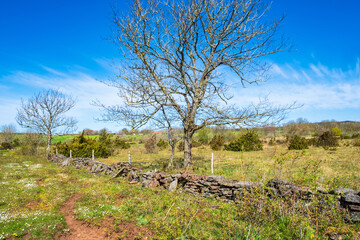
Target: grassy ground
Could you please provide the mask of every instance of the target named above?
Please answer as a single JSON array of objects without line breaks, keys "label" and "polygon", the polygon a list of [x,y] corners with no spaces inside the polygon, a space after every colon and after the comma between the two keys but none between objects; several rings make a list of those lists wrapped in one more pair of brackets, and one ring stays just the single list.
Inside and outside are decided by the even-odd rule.
[{"label": "grassy ground", "polygon": [[[279,178],[289,180],[302,185],[312,184],[316,175],[317,184],[331,188],[340,186],[347,187],[360,191],[360,147],[345,146],[343,143],[343,146],[335,149],[326,150],[322,148],[312,147],[304,151],[288,151],[285,145],[265,146],[263,151],[247,152],[213,151],[207,146],[198,147],[193,149],[193,153],[194,165],[191,169],[201,175],[209,175],[210,171],[211,153],[214,152],[214,174],[223,175],[230,179],[241,180],[260,181],[264,179]],[[183,156],[183,152],[176,151],[175,158],[175,167],[172,169],[166,169],[170,156],[170,151],[168,149],[151,154],[146,153],[142,144],[136,144],[130,149],[132,161],[136,166],[148,169],[155,169],[177,172],[181,167]],[[111,157],[99,160],[109,164],[121,161],[127,161],[128,157],[128,150],[119,150],[117,154]]]},{"label": "grassy ground", "polygon": [[[345,239],[355,239],[359,236],[360,226],[345,222],[341,213],[334,209],[325,214],[318,212],[315,201],[313,207],[306,207],[302,205],[294,206],[285,200],[274,200],[266,198],[262,193],[248,193],[242,202],[238,204],[224,202],[213,199],[204,199],[183,193],[169,193],[165,190],[157,189],[143,189],[137,184],[130,185],[127,180],[119,178],[113,179],[107,176],[96,177],[84,170],[72,168],[64,168],[49,162],[40,157],[24,157],[12,152],[3,152],[0,158],[0,239],[16,239],[24,237],[32,239],[55,239],[69,231],[66,221],[61,211],[62,207],[71,196],[80,195],[75,205],[74,213],[76,218],[93,225],[97,225],[109,232],[118,232],[122,239],[127,239],[136,234],[137,239],[153,238],[158,239],[316,239],[327,238],[334,234],[339,234]],[[133,225],[131,232],[123,226]]]}]

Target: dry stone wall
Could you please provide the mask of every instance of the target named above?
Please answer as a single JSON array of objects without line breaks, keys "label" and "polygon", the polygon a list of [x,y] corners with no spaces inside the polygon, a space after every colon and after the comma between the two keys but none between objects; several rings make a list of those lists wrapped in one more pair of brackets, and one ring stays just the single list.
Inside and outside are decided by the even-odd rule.
[{"label": "dry stone wall", "polygon": [[[314,192],[311,188],[298,186],[290,182],[279,179],[273,179],[264,184],[246,181],[238,181],[226,179],[222,176],[215,175],[203,176],[188,172],[182,172],[178,174],[170,174],[165,172],[153,171],[142,171],[142,169],[133,167],[128,162],[120,162],[115,164],[107,165],[101,162],[93,160],[89,158],[67,158],[62,155],[50,155],[48,159],[63,166],[74,166],[78,168],[85,168],[97,175],[102,174],[110,175],[115,178],[120,176],[126,178],[132,183],[140,183],[142,187],[153,188],[159,187],[173,191],[177,190],[204,197],[210,197],[227,201],[241,201],[242,197],[247,193],[262,191],[266,193],[268,197],[275,198],[291,198],[297,200],[311,201],[314,196]],[[324,200],[331,195],[337,197],[338,201],[335,207],[342,207],[348,210],[352,221],[360,222],[360,192],[355,192],[353,189],[341,188],[329,191],[322,188],[317,188],[316,193],[321,195]]]}]

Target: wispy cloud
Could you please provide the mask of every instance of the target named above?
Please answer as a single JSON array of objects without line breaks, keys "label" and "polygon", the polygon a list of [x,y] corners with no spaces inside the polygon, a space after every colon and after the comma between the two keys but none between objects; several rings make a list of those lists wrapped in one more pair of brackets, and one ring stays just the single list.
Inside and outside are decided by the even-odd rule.
[{"label": "wispy cloud", "polygon": [[247,103],[256,101],[260,96],[267,96],[275,104],[280,104],[285,105],[295,101],[300,104],[303,104],[303,109],[317,109],[330,110],[350,108],[360,110],[360,65],[358,60],[354,67],[344,70],[342,69],[330,68],[320,63],[314,64],[310,64],[306,69],[297,65],[284,64],[284,65],[273,64],[271,71],[272,76],[270,80],[256,87],[249,89],[237,89],[233,91],[234,98],[233,101],[239,103]]},{"label": "wispy cloud", "polygon": [[121,101],[117,94],[117,90],[104,84],[88,74],[80,71],[70,72],[62,72],[43,66],[42,67],[47,73],[42,74],[19,71],[14,72],[10,75],[3,77],[0,82],[6,82],[8,86],[12,85],[12,88],[5,90],[2,99],[2,103],[0,108],[1,112],[6,112],[8,117],[6,119],[2,118],[0,125],[10,121],[13,122],[16,114],[16,107],[19,107],[20,103],[20,99],[26,99],[42,89],[50,89],[48,88],[58,89],[64,93],[72,96],[77,99],[77,105],[67,114],[77,118],[81,127],[93,127],[98,128],[107,124],[103,123],[97,123],[94,119],[100,116],[101,112],[95,107],[91,105],[92,101],[97,99],[106,104],[113,104],[118,103]]}]

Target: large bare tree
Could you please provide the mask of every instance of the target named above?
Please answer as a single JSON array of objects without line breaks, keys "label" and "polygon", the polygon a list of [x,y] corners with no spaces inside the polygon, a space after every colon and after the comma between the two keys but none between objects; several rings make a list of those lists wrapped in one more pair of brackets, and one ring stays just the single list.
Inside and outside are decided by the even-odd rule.
[{"label": "large bare tree", "polygon": [[22,101],[21,107],[17,111],[16,121],[20,126],[31,129],[40,133],[47,135],[47,152],[49,152],[51,147],[51,141],[54,133],[55,133],[59,130],[65,131],[71,129],[76,125],[77,121],[73,118],[64,116],[64,114],[74,107],[75,101],[71,96],[67,96],[57,90],[50,89],[51,90],[42,91],[30,98],[26,101]]},{"label": "large bare tree", "polygon": [[[139,118],[131,124],[138,126],[143,125],[165,109],[175,111],[184,128],[184,140],[185,144],[184,159],[185,166],[191,165],[191,154],[192,136],[198,130],[206,126],[223,125],[243,125],[262,124],[282,118],[289,106],[275,107],[265,100],[253,105],[240,107],[230,103],[229,89],[234,85],[256,83],[264,80],[268,65],[259,58],[285,50],[283,42],[276,34],[281,18],[268,22],[265,18],[269,9],[268,1],[254,0],[133,0],[130,9],[123,13],[114,9],[114,42],[119,48],[123,56],[118,77],[105,83],[119,88],[119,96],[124,100],[124,104],[115,106],[103,106],[108,114],[106,119],[119,120],[125,120],[131,112]],[[234,72],[238,79],[224,79],[225,72]]]}]

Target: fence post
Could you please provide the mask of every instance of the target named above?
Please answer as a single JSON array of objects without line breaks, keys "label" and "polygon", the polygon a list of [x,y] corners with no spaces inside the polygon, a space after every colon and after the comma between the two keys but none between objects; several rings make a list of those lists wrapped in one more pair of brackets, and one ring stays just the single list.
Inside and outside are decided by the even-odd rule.
[{"label": "fence post", "polygon": [[94,161],[95,160],[94,151],[93,149],[92,151],[92,160]]},{"label": "fence post", "polygon": [[70,150],[70,158],[72,158],[72,150]]},{"label": "fence post", "polygon": [[212,152],[211,157],[211,175],[213,175],[213,165],[214,157]]},{"label": "fence post", "polygon": [[56,155],[58,155],[58,149],[56,147]]},{"label": "fence post", "polygon": [[130,167],[131,165],[131,155],[129,150],[128,155],[129,161]]}]

